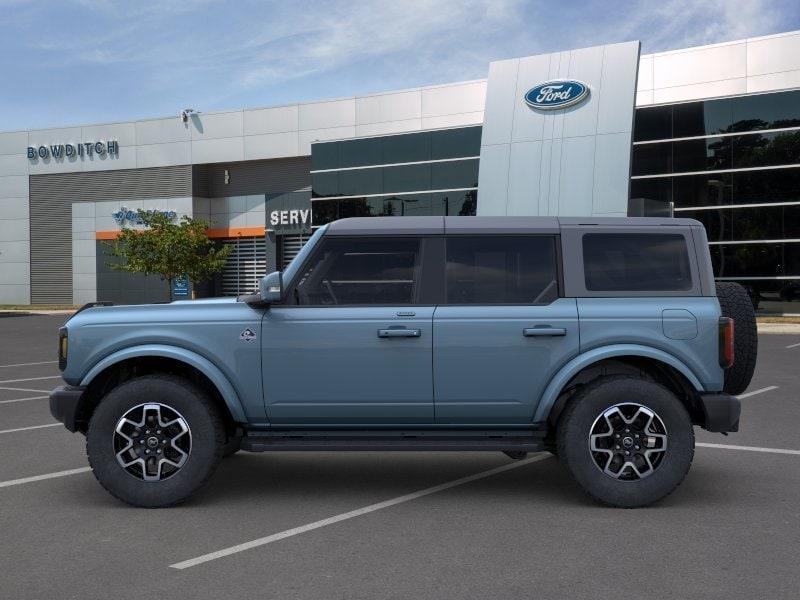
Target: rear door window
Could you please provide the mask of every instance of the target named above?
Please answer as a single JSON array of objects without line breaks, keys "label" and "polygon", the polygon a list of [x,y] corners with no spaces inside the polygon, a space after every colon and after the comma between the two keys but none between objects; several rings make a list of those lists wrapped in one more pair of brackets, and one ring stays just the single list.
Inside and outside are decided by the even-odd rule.
[{"label": "rear door window", "polygon": [[446,239],[446,292],[448,304],[547,304],[558,298],[558,275],[555,236],[485,236],[453,236]]},{"label": "rear door window", "polygon": [[692,289],[692,280],[689,259],[685,237],[679,234],[599,233],[584,234],[582,240],[586,290],[593,291],[622,292],[627,291],[638,292],[687,291]]}]

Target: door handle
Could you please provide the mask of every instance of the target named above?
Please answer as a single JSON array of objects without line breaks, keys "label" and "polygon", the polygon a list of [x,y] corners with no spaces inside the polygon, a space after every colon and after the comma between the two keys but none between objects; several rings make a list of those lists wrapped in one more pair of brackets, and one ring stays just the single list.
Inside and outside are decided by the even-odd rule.
[{"label": "door handle", "polygon": [[379,329],[377,333],[379,338],[398,338],[421,337],[421,329],[394,328],[389,329]]},{"label": "door handle", "polygon": [[523,329],[523,335],[526,337],[561,336],[566,336],[566,328],[555,328],[548,326],[542,327],[527,328]]}]

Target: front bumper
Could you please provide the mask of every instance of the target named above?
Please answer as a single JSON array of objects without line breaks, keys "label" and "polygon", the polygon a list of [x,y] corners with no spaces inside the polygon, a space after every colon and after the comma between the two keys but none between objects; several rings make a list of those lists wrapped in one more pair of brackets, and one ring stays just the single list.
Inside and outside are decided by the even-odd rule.
[{"label": "front bumper", "polygon": [[706,431],[724,433],[731,432],[735,432],[739,430],[739,423],[741,406],[738,398],[724,393],[718,393],[716,394],[702,394],[700,398],[703,409],[705,419],[703,427]]},{"label": "front bumper", "polygon": [[51,414],[56,420],[62,422],[69,431],[74,432],[77,430],[77,415],[80,402],[86,388],[66,385],[58,387],[51,392],[49,398]]}]

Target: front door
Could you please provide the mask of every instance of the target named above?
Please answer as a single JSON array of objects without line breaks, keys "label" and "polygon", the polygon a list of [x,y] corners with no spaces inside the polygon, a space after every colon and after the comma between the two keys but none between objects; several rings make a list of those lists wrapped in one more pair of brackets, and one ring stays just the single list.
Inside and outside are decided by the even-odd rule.
[{"label": "front door", "polygon": [[288,297],[284,305],[275,305],[265,312],[262,331],[262,371],[266,406],[269,419],[274,424],[330,424],[363,426],[368,424],[431,423],[433,418],[432,345],[432,322],[434,307],[417,305],[421,251],[419,238],[349,238],[333,237],[325,238],[287,290]]},{"label": "front door", "polygon": [[549,235],[509,236],[449,236],[446,242],[446,303],[436,309],[434,317],[434,369],[436,421],[440,423],[520,424],[531,423],[538,400],[554,371],[578,353],[579,348],[577,307],[575,298],[559,298],[557,238]]}]

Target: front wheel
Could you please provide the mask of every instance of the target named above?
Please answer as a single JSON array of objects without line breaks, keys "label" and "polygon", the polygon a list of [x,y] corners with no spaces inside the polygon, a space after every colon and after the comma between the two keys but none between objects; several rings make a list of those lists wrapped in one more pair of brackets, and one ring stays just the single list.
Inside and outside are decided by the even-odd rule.
[{"label": "front wheel", "polygon": [[690,417],[680,400],[666,388],[652,381],[628,376],[602,377],[586,386],[571,400],[559,419],[557,434],[558,457],[579,485],[594,499],[612,506],[632,508],[646,506],[666,497],[681,483],[690,468],[694,452],[694,433]]},{"label": "front wheel", "polygon": [[92,416],[87,433],[87,453],[94,475],[105,489],[119,499],[134,506],[151,508],[170,506],[186,500],[210,477],[222,457],[225,441],[225,430],[216,408],[205,392],[190,382],[179,377],[164,375],[149,375],[130,380],[115,388],[102,399]]}]

